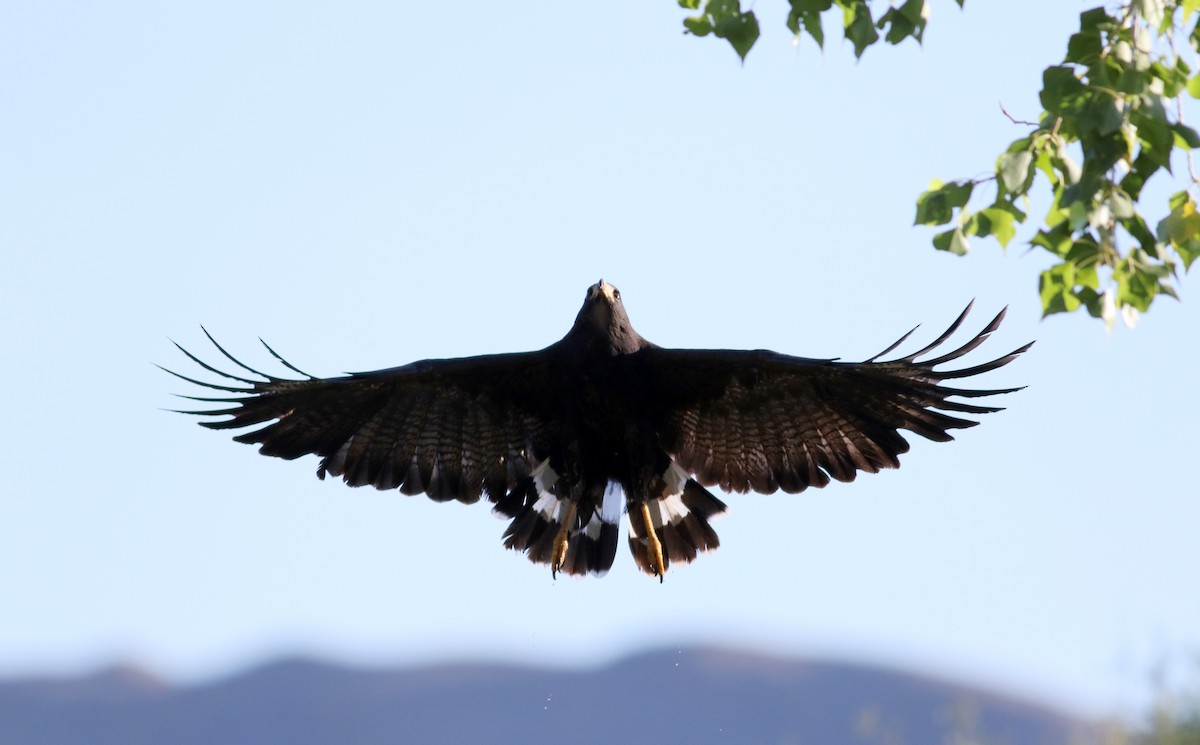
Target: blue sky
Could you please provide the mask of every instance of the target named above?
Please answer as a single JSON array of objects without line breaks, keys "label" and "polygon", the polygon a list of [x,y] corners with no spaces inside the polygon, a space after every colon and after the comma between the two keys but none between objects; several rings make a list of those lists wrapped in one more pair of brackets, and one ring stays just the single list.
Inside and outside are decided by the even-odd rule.
[{"label": "blue sky", "polygon": [[[14,1],[0,9],[0,197],[2,388],[9,393],[0,444],[5,473],[0,508],[0,675],[84,670],[127,659],[182,680],[206,679],[285,652],[317,653],[369,664],[480,656],[556,666],[595,662],[642,646],[712,641],[770,651],[884,661],[989,682],[1095,712],[1142,701],[1152,667],[1200,648],[1200,591],[1194,582],[1196,405],[1188,380],[1200,361],[1195,277],[1182,282],[1183,304],[1162,300],[1135,330],[1111,333],[1081,316],[1039,320],[1035,278],[1045,261],[1014,241],[1007,254],[983,242],[964,260],[933,252],[927,230],[911,228],[914,199],[930,179],[980,175],[1018,133],[996,106],[1032,118],[1042,68],[1060,59],[1083,2],[936,3],[925,47],[873,48],[857,65],[847,44],[791,46],[782,2],[757,5],[766,33],[743,67],[723,43],[683,37],[676,3],[456,4],[403,8],[384,3],[55,4]],[[952,444],[914,443],[900,470],[800,495],[735,495],[718,527],[723,548],[657,583],[639,574],[624,549],[606,579],[560,580],[500,546],[503,525],[482,505],[466,507],[316,481],[314,460],[271,461],[169,412],[187,388],[151,365],[188,368],[167,337],[207,354],[199,323],[250,364],[270,364],[256,337],[316,375],[391,366],[418,359],[540,348],[566,332],[588,285],[603,277],[620,287],[637,330],[664,346],[769,348],[805,356],[869,357],[918,322],[928,341],[976,297],[975,329],[1006,304],[1010,319],[976,359],[1038,339],[1033,350],[987,383],[1030,386]]]}]

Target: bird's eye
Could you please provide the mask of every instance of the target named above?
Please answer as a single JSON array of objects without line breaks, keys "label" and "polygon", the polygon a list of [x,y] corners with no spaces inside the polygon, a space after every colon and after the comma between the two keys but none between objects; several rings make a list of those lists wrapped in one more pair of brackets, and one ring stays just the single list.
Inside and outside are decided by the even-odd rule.
[{"label": "bird's eye", "polygon": [[621,298],[621,294],[619,290],[614,289],[614,298],[619,300]]}]

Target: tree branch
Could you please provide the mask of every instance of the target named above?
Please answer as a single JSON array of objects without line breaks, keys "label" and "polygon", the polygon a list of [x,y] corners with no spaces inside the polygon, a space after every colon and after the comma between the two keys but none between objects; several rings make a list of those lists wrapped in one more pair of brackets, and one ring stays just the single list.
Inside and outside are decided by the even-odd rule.
[{"label": "tree branch", "polygon": [[1022,120],[1019,120],[1015,118],[1007,111],[1002,102],[998,102],[1001,111],[1004,115],[1007,118],[1014,124],[1035,127],[1039,126],[1039,123]]}]

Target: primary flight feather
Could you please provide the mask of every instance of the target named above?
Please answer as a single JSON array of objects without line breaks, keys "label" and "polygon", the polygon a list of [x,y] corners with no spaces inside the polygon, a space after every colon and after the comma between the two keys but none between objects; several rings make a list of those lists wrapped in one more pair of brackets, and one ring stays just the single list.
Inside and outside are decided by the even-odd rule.
[{"label": "primary flight feather", "polygon": [[640,569],[661,579],[672,562],[687,562],[720,543],[708,520],[727,509],[705,486],[738,492],[799,491],[899,466],[898,456],[910,448],[898,430],[905,429],[935,441],[951,440],[949,431],[978,424],[962,417],[1000,410],[962,400],[1008,393],[1018,389],[965,389],[944,384],[1002,367],[1029,348],[1028,344],[992,361],[956,370],[935,370],[977,348],[1001,323],[1003,311],[973,338],[954,350],[922,360],[960,327],[971,306],[935,342],[907,356],[881,361],[909,335],[861,363],[793,357],[766,351],[665,349],[645,340],[632,328],[617,289],[602,280],[590,287],[572,328],[563,339],[539,351],[420,362],[385,370],[322,379],[304,373],[266,346],[272,357],[301,378],[280,378],[251,369],[208,338],[241,372],[225,373],[179,347],[193,362],[233,383],[226,385],[174,376],[233,396],[186,397],[227,407],[182,413],[228,418],[200,423],[212,429],[251,429],[233,439],[260,445],[260,453],[290,459],[313,453],[321,458],[317,476],[338,475],[348,484],[426,494],[435,500],[473,502],[486,495],[497,513],[510,519],[503,543],[557,572],[604,574],[614,561],[622,512],[629,518],[628,544]]}]

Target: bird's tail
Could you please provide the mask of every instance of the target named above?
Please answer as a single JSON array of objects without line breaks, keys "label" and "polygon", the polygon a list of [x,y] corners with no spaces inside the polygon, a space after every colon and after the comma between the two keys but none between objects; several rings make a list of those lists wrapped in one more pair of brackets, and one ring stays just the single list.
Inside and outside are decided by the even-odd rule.
[{"label": "bird's tail", "polygon": [[708,519],[727,511],[726,505],[693,479],[684,469],[672,461],[661,480],[656,482],[648,499],[641,501],[631,498],[626,502],[630,524],[628,541],[635,561],[641,570],[661,579],[671,562],[689,563],[695,559],[699,552],[713,550],[719,546],[719,539]]},{"label": "bird's tail", "polygon": [[550,467],[546,460],[495,504],[493,512],[512,519],[504,534],[504,546],[522,552],[534,563],[550,564],[553,573],[604,575],[611,567],[616,554],[623,497],[620,487],[613,483],[588,489],[572,498],[570,491]]}]

